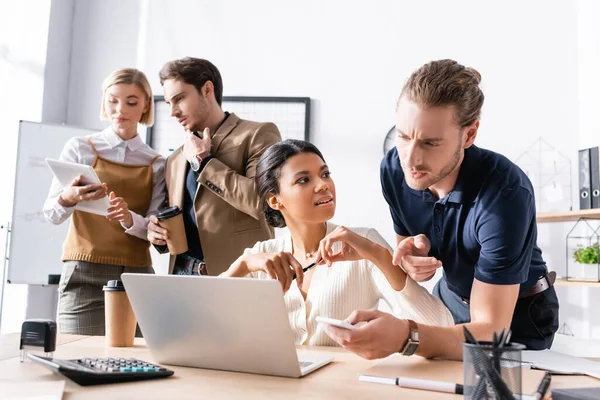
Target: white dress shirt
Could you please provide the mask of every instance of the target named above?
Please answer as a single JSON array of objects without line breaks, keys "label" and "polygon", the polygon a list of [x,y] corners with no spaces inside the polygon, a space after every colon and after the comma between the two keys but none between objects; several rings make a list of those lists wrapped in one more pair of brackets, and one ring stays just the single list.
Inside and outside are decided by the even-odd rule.
[{"label": "white dress shirt", "polygon": [[[334,262],[331,267],[324,265],[315,267],[306,299],[302,295],[295,280],[284,296],[284,300],[296,345],[327,346],[339,346],[324,331],[323,325],[316,322],[316,317],[320,316],[344,320],[355,310],[376,308],[380,299],[387,303],[396,317],[407,319],[411,319],[418,323],[439,326],[454,326],[453,317],[440,299],[432,295],[424,288],[407,276],[405,287],[400,291],[394,290],[380,269],[368,260]],[[291,235],[258,243],[252,249],[247,249],[244,253],[292,252]],[[367,228],[347,228],[352,231],[386,248],[392,254],[392,249],[376,230]],[[262,279],[270,279],[266,273],[260,271],[252,273],[247,276]],[[331,233],[337,226],[331,223],[327,223],[327,234]],[[335,243],[333,249],[336,253],[340,248],[340,243]]]},{"label": "white dress shirt", "polygon": [[[159,154],[140,139],[139,135],[126,141],[121,138],[109,127],[101,132],[84,137],[72,138],[66,143],[60,156],[61,161],[71,162],[90,165],[94,162],[95,154],[92,148],[86,139],[89,139],[96,149],[98,155],[109,160],[125,164],[143,165],[148,164]],[[159,208],[163,205],[166,198],[166,189],[164,172],[165,166],[165,159],[161,156],[152,164],[153,174],[153,183],[152,198],[147,215],[142,216],[130,210],[134,224],[128,229],[124,227],[126,233],[147,241],[147,234],[148,216],[157,214]],[[57,225],[65,221],[74,211],[76,207],[64,207],[57,202],[63,190],[59,182],[54,178],[47,198],[45,202],[43,210],[46,220]]]}]

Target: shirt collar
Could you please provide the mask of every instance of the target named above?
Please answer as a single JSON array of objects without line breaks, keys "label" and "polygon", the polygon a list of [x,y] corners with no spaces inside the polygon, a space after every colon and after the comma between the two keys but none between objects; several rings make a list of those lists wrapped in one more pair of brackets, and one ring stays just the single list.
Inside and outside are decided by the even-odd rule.
[{"label": "shirt collar", "polygon": [[109,127],[103,131],[103,135],[106,140],[111,148],[115,148],[125,144],[131,151],[135,151],[141,148],[144,144],[139,135],[137,135],[133,138],[125,141],[114,132],[111,127]]},{"label": "shirt collar", "polygon": [[463,162],[462,162],[454,189],[448,194],[447,199],[448,202],[461,204],[462,203],[474,200],[474,195],[478,193],[481,182],[481,152],[479,148],[473,145],[465,150]]}]

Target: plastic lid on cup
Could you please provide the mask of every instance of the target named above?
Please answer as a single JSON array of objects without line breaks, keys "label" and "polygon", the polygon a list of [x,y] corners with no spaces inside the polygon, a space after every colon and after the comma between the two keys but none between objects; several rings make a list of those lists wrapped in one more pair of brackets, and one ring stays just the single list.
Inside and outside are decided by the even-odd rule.
[{"label": "plastic lid on cup", "polygon": [[125,289],[122,281],[118,280],[109,280],[105,286],[103,286],[103,291],[125,291]]},{"label": "plastic lid on cup", "polygon": [[157,216],[158,220],[164,220],[172,218],[180,214],[183,211],[176,205],[175,205],[163,209],[158,212]]}]

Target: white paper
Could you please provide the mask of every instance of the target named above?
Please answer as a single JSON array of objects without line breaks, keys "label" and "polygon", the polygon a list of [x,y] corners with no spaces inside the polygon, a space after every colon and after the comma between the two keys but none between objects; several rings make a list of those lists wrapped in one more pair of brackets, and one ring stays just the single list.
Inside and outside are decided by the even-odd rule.
[{"label": "white paper", "polygon": [[2,394],[1,398],[5,400],[62,400],[65,385],[65,381],[62,380],[58,381],[39,381],[33,382],[29,381],[13,382],[4,382],[0,381],[0,393]]},{"label": "white paper", "polygon": [[586,359],[572,356],[550,350],[545,350],[537,351],[527,350],[522,352],[522,361],[529,363],[535,368],[541,369],[560,374],[582,374],[594,377],[600,380],[600,362],[591,361]]}]

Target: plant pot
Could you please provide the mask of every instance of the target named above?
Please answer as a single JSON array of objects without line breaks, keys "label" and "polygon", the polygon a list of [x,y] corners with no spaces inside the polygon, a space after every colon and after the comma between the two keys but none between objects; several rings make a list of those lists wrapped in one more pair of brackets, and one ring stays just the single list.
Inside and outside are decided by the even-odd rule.
[{"label": "plant pot", "polygon": [[573,262],[573,267],[569,271],[569,275],[568,279],[573,280],[589,280],[600,281],[598,270],[598,264],[586,264],[575,262]]}]

